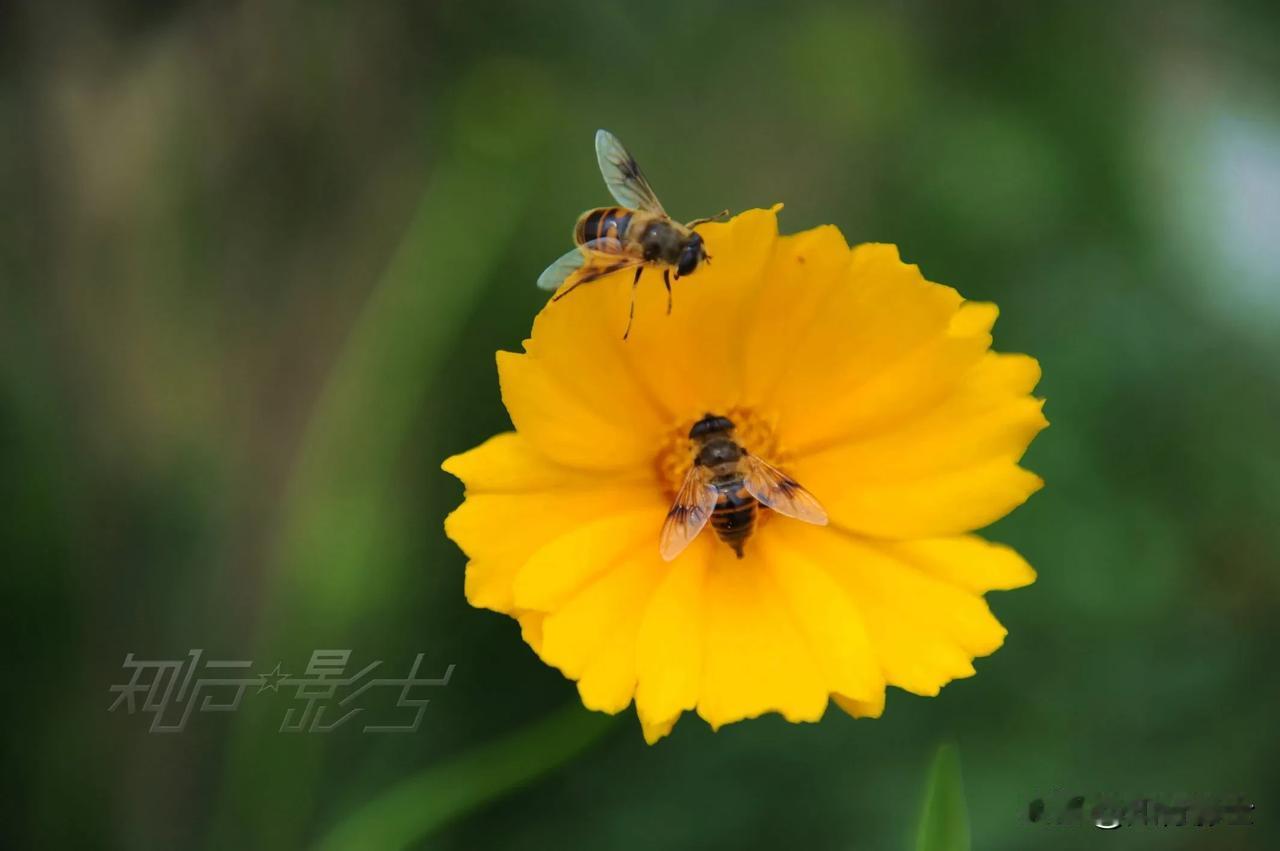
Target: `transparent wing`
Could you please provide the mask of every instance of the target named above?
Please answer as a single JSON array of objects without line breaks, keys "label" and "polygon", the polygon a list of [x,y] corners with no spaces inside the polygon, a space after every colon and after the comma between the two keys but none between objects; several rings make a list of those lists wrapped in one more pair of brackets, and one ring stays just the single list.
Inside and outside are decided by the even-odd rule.
[{"label": "transparent wing", "polygon": [[615,257],[625,254],[622,243],[617,239],[606,237],[589,242],[581,246],[577,246],[564,254],[545,269],[538,278],[537,285],[541,289],[555,291],[570,276],[588,264],[595,265],[599,255],[611,255]]},{"label": "transparent wing", "polygon": [[613,134],[602,129],[597,131],[595,142],[599,166],[604,180],[615,200],[624,207],[656,213],[665,217],[666,213],[653,190],[643,175],[636,161]]},{"label": "transparent wing", "polygon": [[675,559],[703,529],[707,523],[717,502],[718,494],[711,482],[711,471],[707,467],[694,465],[687,475],[660,531],[660,550],[663,560],[670,561]]},{"label": "transparent wing", "polygon": [[556,290],[571,275],[583,266],[586,260],[586,255],[581,248],[575,247],[550,264],[540,275],[537,280],[537,287],[546,290]]},{"label": "transparent wing", "polygon": [[743,457],[744,485],[747,491],[761,503],[778,513],[816,525],[827,525],[828,519],[827,514],[815,497],[791,478],[753,455],[747,455]]}]

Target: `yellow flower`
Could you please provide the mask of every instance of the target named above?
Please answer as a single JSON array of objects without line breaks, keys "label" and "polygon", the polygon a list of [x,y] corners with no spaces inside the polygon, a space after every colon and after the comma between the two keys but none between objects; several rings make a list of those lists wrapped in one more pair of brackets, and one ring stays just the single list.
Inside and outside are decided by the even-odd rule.
[{"label": "yellow flower", "polygon": [[[834,226],[779,237],[775,207],[701,227],[713,262],[677,283],[670,317],[657,272],[645,272],[630,340],[621,340],[631,291],[629,271],[592,283],[540,311],[523,354],[497,353],[503,400],[515,427],[442,465],[466,484],[466,500],[446,521],[446,532],[467,554],[466,594],[471,604],[514,616],[536,654],[577,682],[582,702],[591,709],[617,714],[633,701],[649,742],[666,735],[684,710],[695,710],[713,727],[775,711],[792,721],[817,721],[831,699],[855,717],[882,713],[886,683],[923,696],[973,672],[972,659],[995,651],[1006,636],[981,594],[1030,584],[1035,573],[1016,552],[968,533],[1006,515],[1043,484],[1017,463],[1034,435],[1047,425],[1032,391],[1040,369],[1031,357],[990,352],[995,305],[967,302],[952,288],[928,282],[888,244],[849,246]],[[672,563],[659,556],[658,533],[691,460],[689,426],[708,412],[731,417],[743,447],[792,476],[813,494],[831,517],[828,527],[814,526],[763,510],[741,560],[708,528]]]}]

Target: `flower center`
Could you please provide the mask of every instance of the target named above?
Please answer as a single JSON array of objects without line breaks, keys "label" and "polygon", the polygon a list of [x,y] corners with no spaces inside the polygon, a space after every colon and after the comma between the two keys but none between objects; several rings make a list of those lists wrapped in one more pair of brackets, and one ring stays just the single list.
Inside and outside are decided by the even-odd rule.
[{"label": "flower center", "polygon": [[[691,467],[698,449],[698,444],[688,436],[691,428],[702,417],[696,417],[683,422],[668,433],[655,459],[655,464],[660,482],[668,498],[674,499]],[[776,463],[779,447],[772,424],[764,417],[749,409],[735,407],[725,411],[707,412],[728,418],[736,426],[731,436],[744,450],[771,463]]]}]

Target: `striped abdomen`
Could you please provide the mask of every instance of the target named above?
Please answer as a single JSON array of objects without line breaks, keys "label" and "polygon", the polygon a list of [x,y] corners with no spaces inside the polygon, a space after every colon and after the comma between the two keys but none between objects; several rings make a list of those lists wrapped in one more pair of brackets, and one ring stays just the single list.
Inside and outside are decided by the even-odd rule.
[{"label": "striped abdomen", "polygon": [[582,245],[597,239],[609,237],[620,241],[625,241],[632,217],[632,211],[622,207],[592,209],[581,216],[575,227],[574,239],[577,244]]},{"label": "striped abdomen", "polygon": [[740,477],[718,484],[719,497],[709,521],[719,538],[733,549],[739,558],[743,558],[743,545],[754,529],[758,506],[757,500],[746,491]]}]

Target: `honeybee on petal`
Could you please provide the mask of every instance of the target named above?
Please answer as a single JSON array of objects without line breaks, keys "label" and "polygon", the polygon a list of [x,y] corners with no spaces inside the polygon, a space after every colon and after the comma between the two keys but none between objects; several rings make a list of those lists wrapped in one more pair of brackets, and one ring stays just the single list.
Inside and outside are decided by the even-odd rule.
[{"label": "honeybee on petal", "polygon": [[701,236],[695,230],[699,225],[727,216],[729,211],[683,224],[672,221],[633,158],[614,135],[602,129],[597,131],[595,142],[598,162],[604,181],[619,206],[592,209],[582,214],[575,225],[573,236],[576,247],[552,263],[538,278],[537,285],[544,290],[556,290],[572,277],[572,283],[553,297],[556,302],[580,286],[621,270],[634,267],[629,317],[623,339],[628,339],[634,317],[636,290],[645,267],[661,268],[667,295],[667,313],[672,309],[671,280],[673,269],[677,278],[692,274],[701,263],[710,261]]},{"label": "honeybee on petal", "polygon": [[684,550],[709,522],[719,538],[731,547],[739,558],[743,558],[743,546],[754,530],[760,505],[785,516],[816,525],[826,525],[829,517],[816,498],[789,476],[748,452],[733,439],[734,423],[726,417],[707,414],[690,428],[689,437],[697,446],[693,463],[663,524],[660,535],[660,551],[664,560],[671,561]]}]

